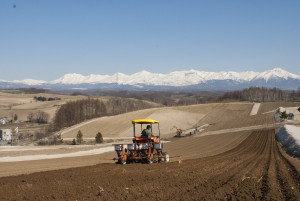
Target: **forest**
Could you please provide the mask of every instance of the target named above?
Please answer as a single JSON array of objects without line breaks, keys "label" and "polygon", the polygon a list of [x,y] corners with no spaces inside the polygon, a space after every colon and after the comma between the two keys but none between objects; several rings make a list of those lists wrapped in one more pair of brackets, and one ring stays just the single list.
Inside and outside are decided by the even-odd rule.
[{"label": "forest", "polygon": [[51,130],[54,131],[77,124],[86,120],[103,116],[107,116],[120,114],[137,110],[150,108],[155,107],[159,107],[159,105],[155,105],[152,103],[140,100],[116,97],[112,97],[106,100],[100,100],[102,99],[87,97],[89,98],[74,101],[70,101],[63,105],[57,110],[53,121],[51,125]]},{"label": "forest", "polygon": [[279,102],[284,101],[282,102],[295,101],[300,101],[300,89],[299,87],[297,91],[284,91],[278,88],[273,88],[255,87],[251,87],[243,90],[227,92],[222,95],[218,98],[218,101],[229,101],[236,100],[241,101],[262,102]]},{"label": "forest", "polygon": [[75,101],[70,101],[60,107],[57,111],[54,118],[52,125],[53,130],[59,130],[62,128],[71,126],[86,120],[94,118],[103,116],[107,114],[107,111],[105,106],[102,101],[92,98],[86,98],[88,99],[84,99]]}]

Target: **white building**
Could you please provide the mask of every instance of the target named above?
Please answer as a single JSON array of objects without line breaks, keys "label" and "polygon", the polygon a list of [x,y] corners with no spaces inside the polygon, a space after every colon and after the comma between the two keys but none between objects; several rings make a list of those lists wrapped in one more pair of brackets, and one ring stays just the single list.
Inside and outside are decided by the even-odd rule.
[{"label": "white building", "polygon": [[0,129],[0,141],[10,141],[12,137],[12,130],[10,129]]}]

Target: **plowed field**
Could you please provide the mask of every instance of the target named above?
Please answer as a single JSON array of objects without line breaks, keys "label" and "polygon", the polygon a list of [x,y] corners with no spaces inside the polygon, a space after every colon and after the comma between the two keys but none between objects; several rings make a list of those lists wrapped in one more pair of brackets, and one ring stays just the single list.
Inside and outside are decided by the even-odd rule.
[{"label": "plowed field", "polygon": [[[174,162],[148,165],[140,164],[119,165],[113,164],[99,164],[93,166],[51,171],[11,177],[2,177],[0,181],[0,200],[300,200],[300,177],[296,167],[285,157],[275,140],[275,129],[255,131],[247,134],[244,140],[233,148],[213,156],[204,156],[200,158],[183,160],[182,163]],[[192,148],[197,152],[196,147]],[[103,192],[99,193],[101,188]]]}]

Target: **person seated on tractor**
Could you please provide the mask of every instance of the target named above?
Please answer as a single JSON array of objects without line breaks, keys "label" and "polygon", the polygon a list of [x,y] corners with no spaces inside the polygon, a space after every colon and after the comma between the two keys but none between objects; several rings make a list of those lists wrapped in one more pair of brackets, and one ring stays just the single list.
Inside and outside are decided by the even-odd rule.
[{"label": "person seated on tractor", "polygon": [[146,129],[143,129],[141,136],[143,138],[148,138],[152,136],[151,130],[151,126],[149,125],[147,125]]}]

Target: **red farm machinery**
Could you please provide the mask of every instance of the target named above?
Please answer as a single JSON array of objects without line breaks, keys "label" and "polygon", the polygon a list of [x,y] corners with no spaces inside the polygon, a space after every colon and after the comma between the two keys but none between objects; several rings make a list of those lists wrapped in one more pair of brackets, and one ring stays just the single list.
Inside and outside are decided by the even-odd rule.
[{"label": "red farm machinery", "polygon": [[[169,162],[169,155],[167,152],[163,152],[163,144],[161,141],[160,136],[159,121],[154,120],[150,119],[138,119],[136,120],[132,120],[133,128],[133,143],[125,144],[114,144],[116,153],[117,153],[117,158],[114,158],[114,160],[117,160],[116,164],[144,163],[149,163]],[[143,131],[141,136],[136,136],[136,126],[138,126],[140,125],[142,131]],[[157,126],[158,136],[153,135],[153,128]],[[148,135],[145,135],[143,128],[147,125]]]}]

